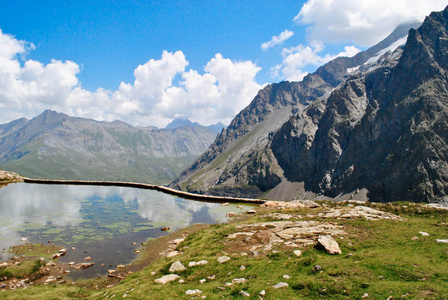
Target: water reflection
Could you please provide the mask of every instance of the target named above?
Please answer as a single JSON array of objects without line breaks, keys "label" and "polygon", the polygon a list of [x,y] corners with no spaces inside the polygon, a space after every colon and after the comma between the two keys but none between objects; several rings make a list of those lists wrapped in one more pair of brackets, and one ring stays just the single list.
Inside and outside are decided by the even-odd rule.
[{"label": "water reflection", "polygon": [[[120,187],[57,185],[40,185],[17,183],[0,189],[0,247],[6,249],[13,245],[21,244],[21,238],[26,237],[30,243],[45,243],[50,240],[59,245],[80,248],[79,254],[74,252],[64,259],[80,260],[86,251],[93,257],[101,254],[101,260],[106,266],[111,265],[130,262],[134,248],[149,237],[156,237],[166,234],[160,231],[160,227],[169,226],[173,229],[181,228],[197,223],[209,223],[222,222],[227,220],[225,216],[227,212],[241,210],[233,205],[223,207],[218,203],[201,202],[183,199],[155,191]],[[2,259],[7,258],[7,254],[2,252]]]}]

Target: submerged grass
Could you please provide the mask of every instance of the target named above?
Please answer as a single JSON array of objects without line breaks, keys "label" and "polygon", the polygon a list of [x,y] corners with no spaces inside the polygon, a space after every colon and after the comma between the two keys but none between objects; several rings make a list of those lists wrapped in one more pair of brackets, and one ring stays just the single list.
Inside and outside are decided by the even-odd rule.
[{"label": "submerged grass", "polygon": [[[394,203],[384,205],[370,204],[370,206],[398,214],[406,221],[387,220],[371,221],[362,219],[348,220],[329,219],[325,221],[341,224],[348,234],[337,240],[342,250],[342,255],[330,255],[313,247],[301,249],[303,253],[300,257],[295,256],[291,249],[257,256],[232,253],[228,248],[226,236],[236,231],[235,227],[241,223],[250,223],[268,220],[259,214],[250,219],[228,224],[219,224],[191,233],[180,246],[183,254],[170,258],[161,258],[144,269],[129,276],[119,284],[108,289],[96,290],[94,283],[81,286],[63,285],[34,286],[24,290],[4,291],[0,293],[0,298],[19,299],[32,297],[36,299],[86,298],[99,299],[107,298],[150,299],[191,299],[184,292],[189,289],[199,289],[207,299],[249,299],[239,293],[243,290],[250,294],[250,298],[257,299],[260,292],[265,289],[266,294],[262,299],[360,299],[365,296],[369,299],[405,298],[410,299],[444,299],[448,293],[448,244],[437,243],[435,239],[448,239],[448,212],[426,208],[422,205],[406,203]],[[187,267],[190,261],[209,260],[207,265],[191,267],[179,274],[185,283],[174,282],[164,285],[156,284],[153,280],[169,273],[168,269],[173,262],[178,260]],[[310,218],[322,209],[304,209],[289,212]],[[231,282],[236,278],[245,278],[246,282],[227,286],[226,282]],[[217,258],[227,254],[231,259],[223,264],[218,263]],[[290,286],[274,290],[273,285],[284,281]],[[317,264],[322,267],[321,271],[312,271]],[[427,232],[430,236],[424,236],[419,232]],[[214,274],[215,280],[206,278]],[[283,275],[289,275],[291,279],[285,279]],[[200,283],[200,279],[206,279],[204,283]]]}]

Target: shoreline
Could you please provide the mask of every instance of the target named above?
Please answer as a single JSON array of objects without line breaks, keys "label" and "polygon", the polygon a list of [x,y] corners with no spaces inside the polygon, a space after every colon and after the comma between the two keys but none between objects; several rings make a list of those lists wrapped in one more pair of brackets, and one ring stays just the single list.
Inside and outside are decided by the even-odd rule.
[{"label": "shoreline", "polygon": [[47,184],[60,185],[64,184],[69,185],[81,185],[104,186],[114,186],[135,188],[155,190],[158,191],[187,199],[212,202],[240,202],[256,204],[262,204],[269,200],[258,199],[244,198],[229,197],[223,196],[214,196],[210,195],[198,194],[187,192],[181,191],[163,186],[147,184],[143,183],[127,182],[105,181],[93,181],[71,180],[57,180],[37,179],[23,178],[23,182],[27,183],[36,184]]}]

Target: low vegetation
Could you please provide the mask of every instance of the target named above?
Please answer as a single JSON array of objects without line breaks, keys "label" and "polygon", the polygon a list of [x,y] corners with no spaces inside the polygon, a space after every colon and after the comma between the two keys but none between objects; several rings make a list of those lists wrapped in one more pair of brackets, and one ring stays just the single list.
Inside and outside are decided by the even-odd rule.
[{"label": "low vegetation", "polygon": [[[362,204],[336,203],[327,202],[316,208],[275,209],[264,207],[257,208],[257,214],[240,216],[231,223],[211,225],[200,230],[194,230],[176,247],[180,254],[170,258],[161,257],[142,269],[129,275],[122,281],[109,282],[107,278],[71,283],[36,285],[23,289],[8,290],[4,288],[0,293],[0,298],[11,299],[21,299],[33,297],[34,299],[85,298],[99,299],[110,298],[145,299],[188,299],[205,297],[211,299],[297,299],[442,299],[448,295],[448,244],[439,241],[448,239],[448,210],[431,208],[424,205],[410,203],[366,204],[372,208],[396,214],[402,218],[373,220],[351,217],[344,218],[327,215],[324,220],[322,215],[336,209],[351,209]],[[228,236],[243,230],[247,225],[267,229],[257,223],[300,221],[318,221],[322,224],[338,225],[345,233],[333,236],[342,251],[342,255],[331,255],[314,245],[295,247],[290,247],[284,244],[276,245],[266,251],[246,251],[251,241],[249,237],[232,240]],[[155,279],[171,273],[169,269],[175,261],[180,261],[187,269],[177,273],[181,278],[166,284],[155,283]],[[27,267],[34,272],[40,272],[43,267],[37,267],[35,260]],[[207,264],[189,267],[189,262],[207,260]],[[0,269],[8,277],[14,271],[10,267]],[[218,257],[228,256],[230,260],[219,264]],[[288,221],[279,221],[276,213],[281,213],[282,218],[289,217]],[[286,287],[274,288],[278,283],[287,283]],[[142,258],[148,249],[141,247]],[[302,250],[299,255],[293,250]],[[185,293],[190,290],[191,296]]]}]

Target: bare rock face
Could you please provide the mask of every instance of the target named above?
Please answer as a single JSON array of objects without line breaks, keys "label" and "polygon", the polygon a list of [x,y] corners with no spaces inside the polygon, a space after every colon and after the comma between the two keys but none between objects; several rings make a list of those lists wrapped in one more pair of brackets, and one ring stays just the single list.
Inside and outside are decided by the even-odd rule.
[{"label": "bare rock face", "polygon": [[337,242],[329,235],[324,235],[326,236],[319,236],[318,239],[318,245],[324,248],[329,254],[333,255],[338,254],[342,254],[342,252]]},{"label": "bare rock face", "polygon": [[387,55],[365,70],[349,78],[327,98],[315,102],[304,111],[291,118],[274,136],[270,147],[289,181],[304,182],[305,189],[331,197],[365,188],[369,190],[368,196],[371,200],[385,202],[391,201],[442,202],[446,200],[448,187],[448,83],[445,75],[448,70],[448,31],[448,10],[432,13],[418,30],[410,30],[406,45]]}]

